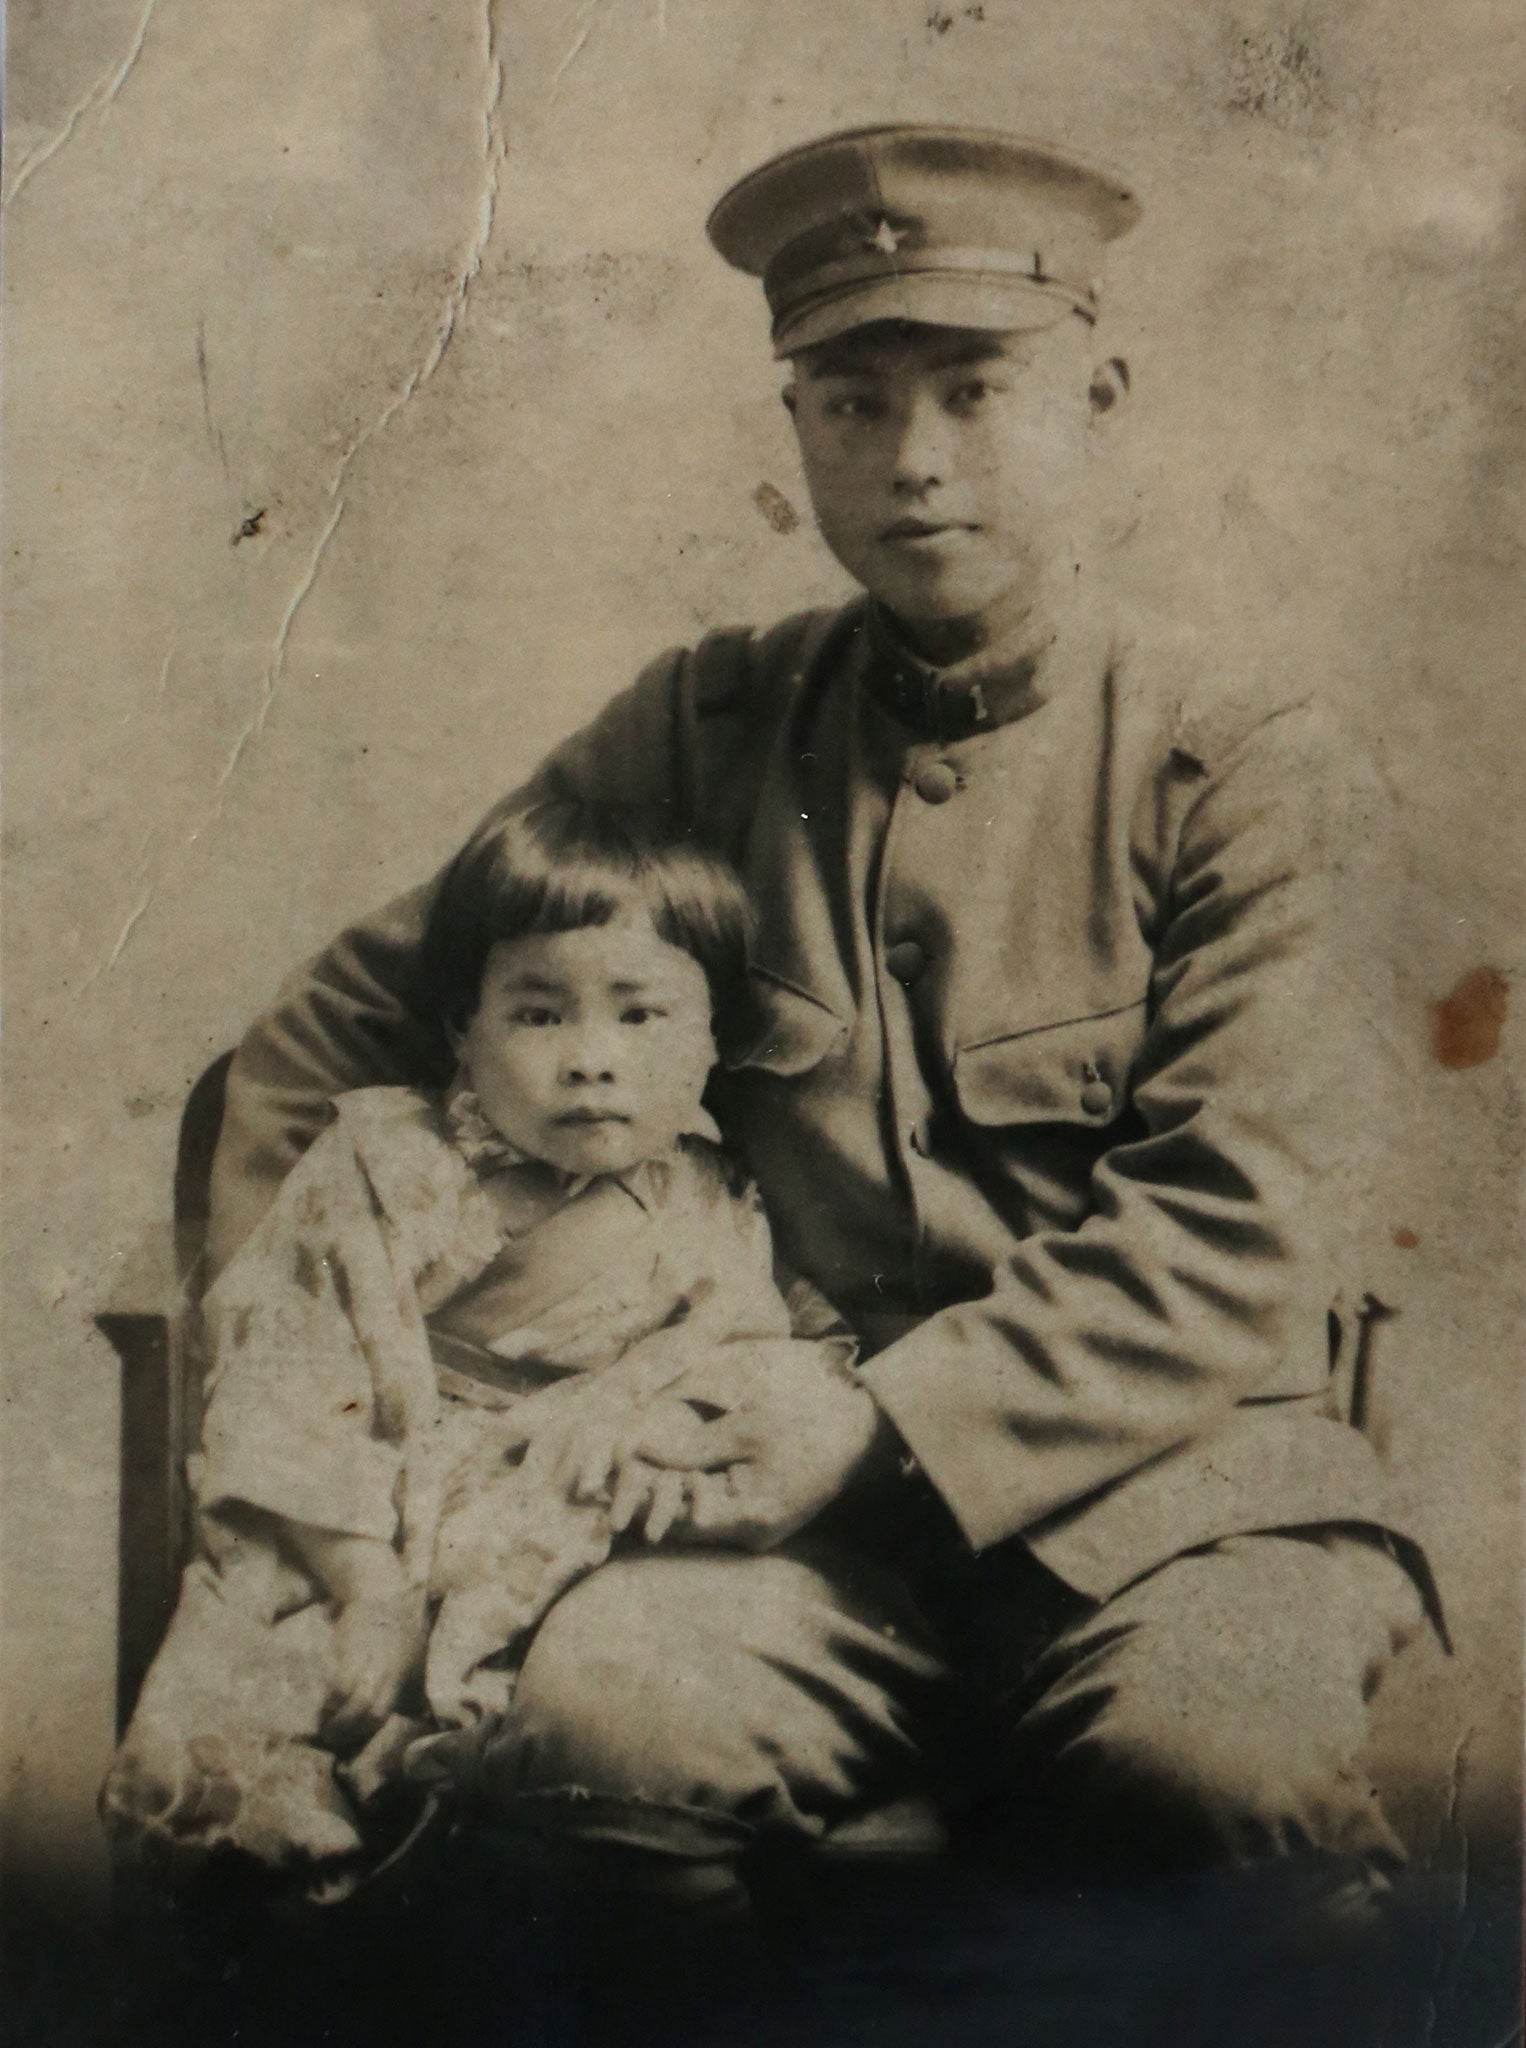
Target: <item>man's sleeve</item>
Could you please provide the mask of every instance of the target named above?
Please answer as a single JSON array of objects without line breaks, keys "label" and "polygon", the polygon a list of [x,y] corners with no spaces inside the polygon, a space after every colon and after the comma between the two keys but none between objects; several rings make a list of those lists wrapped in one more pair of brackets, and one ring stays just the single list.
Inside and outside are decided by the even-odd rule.
[{"label": "man's sleeve", "polygon": [[1076,1230],[1041,1233],[1016,1242],[989,1296],[938,1312],[865,1366],[861,1374],[977,1548],[1010,1536],[1214,1427],[1237,1401],[1256,1393],[1318,1330],[1328,1277],[1315,1203],[1321,1185],[1323,1007],[1336,983],[1324,964],[1336,846],[1320,786],[1328,761],[1309,707],[1296,707],[1261,723],[1209,769],[1182,826],[1155,956],[1146,1038],[1131,1075],[1132,1129],[1094,1168],[1090,1213]]},{"label": "man's sleeve", "polygon": [[[348,930],[288,980],[276,1005],[257,1021],[241,1044],[229,1074],[224,1119],[213,1169],[209,1245],[212,1270],[221,1270],[268,1208],[288,1171],[328,1120],[333,1095],[361,1086],[448,1080],[450,1055],[438,1031],[419,1014],[414,972],[417,952],[440,876]],[[653,664],[592,723],[560,746],[531,781],[498,808],[561,794],[644,805],[676,806],[684,801],[682,694],[690,657],[672,652]]]}]

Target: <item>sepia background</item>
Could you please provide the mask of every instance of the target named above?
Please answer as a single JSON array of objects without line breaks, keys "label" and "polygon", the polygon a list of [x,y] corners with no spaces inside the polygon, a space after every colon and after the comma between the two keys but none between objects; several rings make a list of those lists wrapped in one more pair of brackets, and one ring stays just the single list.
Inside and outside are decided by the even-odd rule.
[{"label": "sepia background", "polygon": [[1428,1532],[1459,1655],[1416,1650],[1381,1703],[1383,1768],[1415,1838],[1478,1870],[1509,1866],[1519,1730],[1520,1170],[1518,784],[1526,613],[1526,228],[1521,14],[1512,0],[653,0],[247,0],[11,0],[5,230],[4,1801],[11,1878],[82,1911],[103,1877],[92,1800],[112,1742],[118,1398],[115,1361],[91,1318],[133,1281],[143,1239],[167,1221],[176,1118],[188,1086],[307,949],[441,860],[477,813],[659,649],[722,622],[771,619],[844,587],[810,526],[755,289],[708,253],[702,218],[735,174],[828,127],[897,118],[961,120],[1033,131],[1122,166],[1145,200],[1144,224],[1116,253],[1100,350],[1128,355],[1136,394],[1095,455],[1110,553],[1155,604],[1220,621],[1226,680],[1256,661],[1301,670],[1345,709],[1399,826],[1382,885],[1353,905],[1367,997],[1356,1038],[1308,1037],[1337,1089],[1383,1074],[1383,1108],[1349,1174],[1362,1225],[1351,1282],[1401,1306],[1383,1367],[1397,1486]]}]

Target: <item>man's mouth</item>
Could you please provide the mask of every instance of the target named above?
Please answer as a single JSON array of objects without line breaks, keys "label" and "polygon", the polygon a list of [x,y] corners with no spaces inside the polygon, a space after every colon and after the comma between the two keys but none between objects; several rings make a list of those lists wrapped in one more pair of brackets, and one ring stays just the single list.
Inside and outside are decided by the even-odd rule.
[{"label": "man's mouth", "polygon": [[957,534],[974,532],[979,529],[971,522],[920,518],[908,516],[898,520],[882,531],[881,539],[885,541],[912,541],[932,538],[951,533]]}]

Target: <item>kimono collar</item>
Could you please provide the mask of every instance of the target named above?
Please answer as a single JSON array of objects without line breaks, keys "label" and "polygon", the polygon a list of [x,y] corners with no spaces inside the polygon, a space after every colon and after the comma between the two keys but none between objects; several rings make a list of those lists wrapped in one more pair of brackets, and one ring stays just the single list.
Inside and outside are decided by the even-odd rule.
[{"label": "kimono collar", "polygon": [[867,609],[872,655],[865,686],[875,699],[920,738],[948,744],[1000,726],[1031,712],[1046,701],[1046,658],[1059,635],[1053,630],[1037,632],[1028,619],[1009,637],[962,661],[939,668],[924,661],[906,645],[889,613],[873,599]]},{"label": "kimono collar", "polygon": [[[643,1209],[651,1210],[661,1198],[671,1164],[666,1156],[641,1161],[617,1175],[565,1174],[504,1137],[488,1119],[474,1090],[460,1078],[445,1101],[444,1116],[451,1141],[473,1172],[482,1180],[518,1166],[534,1167],[556,1177],[564,1200],[573,1200],[599,1181],[611,1181],[625,1190]],[[721,1142],[720,1130],[706,1110],[697,1105],[691,1122],[679,1137],[700,1137],[715,1145]]]}]

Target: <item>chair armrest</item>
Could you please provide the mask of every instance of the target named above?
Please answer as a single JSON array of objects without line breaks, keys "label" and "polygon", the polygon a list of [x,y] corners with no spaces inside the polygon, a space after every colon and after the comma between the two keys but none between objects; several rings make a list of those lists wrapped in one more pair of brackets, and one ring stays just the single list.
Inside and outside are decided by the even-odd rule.
[{"label": "chair armrest", "polygon": [[107,1298],[95,1319],[109,1337],[108,1323],[134,1322],[147,1317],[175,1318],[184,1306],[185,1294],[176,1266],[174,1232],[169,1225],[160,1225],[146,1231],[132,1250],[113,1263],[109,1276]]},{"label": "chair armrest", "polygon": [[172,1233],[166,1229],[153,1233],[113,1274],[109,1302],[94,1318],[121,1363],[119,1462],[117,1715],[119,1730],[125,1728],[144,1677],[172,1614],[187,1546],[188,1512],[183,1459],[189,1446],[184,1293],[176,1275]]}]

